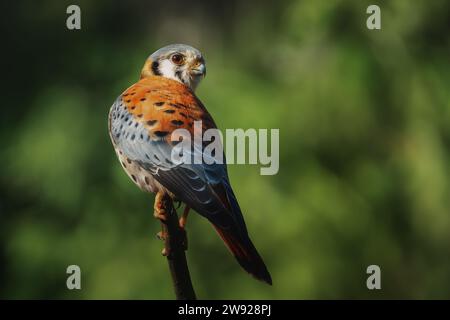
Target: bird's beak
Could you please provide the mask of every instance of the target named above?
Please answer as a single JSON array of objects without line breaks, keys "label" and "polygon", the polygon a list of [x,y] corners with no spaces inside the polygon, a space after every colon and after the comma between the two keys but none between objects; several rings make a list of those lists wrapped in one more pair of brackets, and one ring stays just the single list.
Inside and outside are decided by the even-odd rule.
[{"label": "bird's beak", "polygon": [[206,68],[204,63],[203,63],[196,65],[197,66],[191,68],[190,72],[192,76],[200,76],[205,77],[206,75]]}]

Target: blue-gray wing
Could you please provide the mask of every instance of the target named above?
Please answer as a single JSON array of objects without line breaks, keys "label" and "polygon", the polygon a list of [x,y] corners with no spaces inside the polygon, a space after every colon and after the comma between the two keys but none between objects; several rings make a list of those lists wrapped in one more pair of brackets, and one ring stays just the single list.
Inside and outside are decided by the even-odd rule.
[{"label": "blue-gray wing", "polygon": [[[237,201],[229,183],[225,160],[221,163],[206,163],[196,164],[192,162],[198,153],[202,153],[202,148],[195,148],[192,144],[192,150],[188,157],[191,161],[180,163],[179,159],[174,159],[174,148],[180,145],[170,142],[171,133],[176,127],[172,129],[166,126],[160,127],[153,131],[150,125],[151,121],[159,121],[163,124],[164,116],[176,116],[175,112],[170,113],[165,111],[174,109],[161,109],[161,117],[155,112],[150,120],[145,113],[140,117],[130,111],[130,105],[120,96],[111,107],[110,116],[110,134],[114,144],[126,157],[139,163],[142,168],[151,174],[158,182],[172,193],[180,200],[222,229],[234,230],[238,235],[247,235],[247,230]],[[188,113],[188,109],[183,112]]]}]

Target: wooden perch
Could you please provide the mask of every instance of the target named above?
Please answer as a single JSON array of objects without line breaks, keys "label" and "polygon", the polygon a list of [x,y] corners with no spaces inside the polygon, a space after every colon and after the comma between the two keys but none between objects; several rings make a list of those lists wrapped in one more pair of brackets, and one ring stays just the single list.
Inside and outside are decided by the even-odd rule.
[{"label": "wooden perch", "polygon": [[185,252],[187,249],[187,237],[184,229],[180,228],[177,213],[173,205],[173,201],[169,196],[165,195],[162,200],[164,210],[166,211],[165,220],[161,220],[162,230],[161,238],[163,239],[165,243],[163,253],[167,259],[174,289],[177,300],[195,300],[196,296],[192,284],[186,258]]}]

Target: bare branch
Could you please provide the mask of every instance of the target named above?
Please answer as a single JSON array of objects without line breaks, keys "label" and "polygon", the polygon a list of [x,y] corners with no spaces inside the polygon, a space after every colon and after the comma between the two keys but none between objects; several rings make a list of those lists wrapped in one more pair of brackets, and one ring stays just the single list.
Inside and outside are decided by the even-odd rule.
[{"label": "bare branch", "polygon": [[163,251],[166,256],[168,263],[172,280],[175,293],[177,300],[195,300],[196,296],[192,284],[185,254],[185,250],[187,250],[187,237],[184,229],[180,228],[178,220],[178,216],[174,207],[172,199],[167,195],[165,195],[162,200],[164,210],[166,219],[161,221],[162,229],[162,237],[166,243]]}]

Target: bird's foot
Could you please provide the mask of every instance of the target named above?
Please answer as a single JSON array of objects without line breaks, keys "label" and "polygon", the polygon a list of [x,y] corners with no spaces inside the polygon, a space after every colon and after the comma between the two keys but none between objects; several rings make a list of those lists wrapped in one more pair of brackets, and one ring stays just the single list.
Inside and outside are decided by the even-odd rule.
[{"label": "bird's foot", "polygon": [[181,216],[179,220],[179,226],[181,229],[185,229],[186,223],[186,218],[182,216]]},{"label": "bird's foot", "polygon": [[166,242],[168,239],[167,234],[164,230],[157,233],[156,236],[159,240],[164,241],[165,245],[165,246],[162,250],[161,254],[164,256],[168,256],[170,253],[170,251],[168,247],[167,246]]},{"label": "bird's foot", "polygon": [[166,211],[164,207],[163,196],[163,194],[159,192],[156,195],[155,199],[154,208],[154,217],[164,222],[166,221]]},{"label": "bird's foot", "polygon": [[187,221],[187,218],[189,213],[190,207],[186,205],[184,210],[179,220],[179,227],[182,229],[184,229],[186,225]]},{"label": "bird's foot", "polygon": [[[173,241],[169,237],[167,229],[170,226],[167,226],[167,219],[168,219],[164,201],[164,195],[162,192],[158,192],[155,197],[154,210],[154,214],[155,218],[159,219],[163,224],[162,231],[158,232],[156,236],[160,240],[165,241],[165,246],[162,251],[162,256],[170,256],[170,246],[169,242]],[[187,205],[184,211],[178,222],[179,227],[173,230],[176,233],[174,241],[176,241],[186,252],[187,248],[187,237],[185,229],[186,222],[189,210]]]},{"label": "bird's foot", "polygon": [[165,232],[161,231],[157,233],[156,236],[159,240],[164,241],[166,240],[167,236],[167,234]]}]

